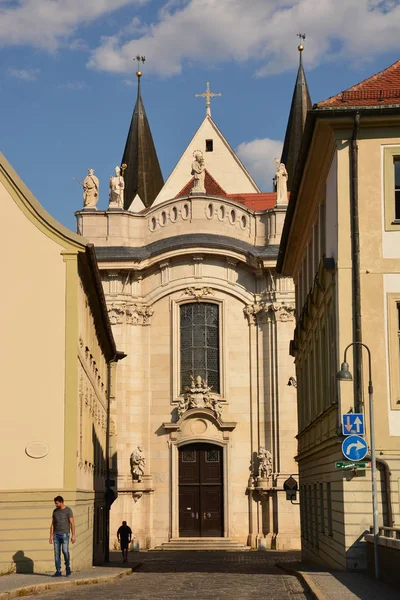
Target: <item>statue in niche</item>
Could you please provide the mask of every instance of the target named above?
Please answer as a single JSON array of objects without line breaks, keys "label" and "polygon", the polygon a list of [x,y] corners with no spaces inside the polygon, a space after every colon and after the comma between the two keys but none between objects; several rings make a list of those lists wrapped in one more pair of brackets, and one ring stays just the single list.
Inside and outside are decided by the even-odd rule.
[{"label": "statue in niche", "polygon": [[123,176],[121,174],[121,169],[118,165],[115,169],[115,175],[110,177],[110,189],[109,208],[118,208],[123,209],[124,205],[124,192],[125,184]]},{"label": "statue in niche", "polygon": [[88,173],[83,182],[83,192],[84,208],[95,208],[99,198],[99,180],[94,174],[94,169],[88,168]]},{"label": "statue in niche", "polygon": [[288,174],[285,165],[278,160],[280,159],[275,159],[276,165],[276,182],[277,202],[276,200],[277,205],[286,205],[288,202],[288,197],[287,186]]},{"label": "statue in niche", "polygon": [[205,182],[205,163],[203,153],[198,150],[193,153],[194,159],[192,164],[192,168],[191,173],[194,179],[192,188],[190,193],[206,193],[204,182]]},{"label": "statue in niche", "polygon": [[259,460],[259,477],[263,479],[269,479],[272,475],[273,466],[272,465],[272,456],[271,452],[265,449],[265,447],[260,447],[257,457]]},{"label": "statue in niche", "polygon": [[140,482],[144,474],[145,462],[145,458],[143,453],[142,446],[139,445],[132,453],[130,457],[130,464],[132,479],[135,481]]}]

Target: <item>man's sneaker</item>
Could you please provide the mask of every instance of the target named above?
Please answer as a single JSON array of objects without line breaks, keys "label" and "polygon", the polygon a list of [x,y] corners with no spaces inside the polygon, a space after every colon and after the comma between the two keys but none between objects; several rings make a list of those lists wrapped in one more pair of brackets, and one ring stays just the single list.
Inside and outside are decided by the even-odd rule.
[{"label": "man's sneaker", "polygon": [[71,575],[71,569],[70,567],[66,567],[66,575],[67,577]]},{"label": "man's sneaker", "polygon": [[52,577],[61,577],[62,575],[60,571],[56,571],[53,575]]}]

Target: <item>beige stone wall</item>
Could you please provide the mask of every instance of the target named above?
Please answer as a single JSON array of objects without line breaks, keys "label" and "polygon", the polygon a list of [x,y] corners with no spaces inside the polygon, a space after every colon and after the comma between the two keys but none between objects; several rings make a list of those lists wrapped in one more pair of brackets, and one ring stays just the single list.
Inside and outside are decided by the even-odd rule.
[{"label": "beige stone wall", "polygon": [[[148,548],[178,537],[177,462],[179,445],[194,441],[212,441],[222,446],[224,457],[224,535],[241,543],[251,543],[255,548],[263,538],[268,547],[299,548],[299,525],[298,508],[287,501],[282,488],[284,480],[297,471],[295,462],[296,400],[295,389],[287,385],[289,377],[294,375],[293,361],[288,352],[294,324],[293,315],[293,281],[275,274],[272,260],[264,271],[258,268],[257,260],[233,247],[218,251],[203,244],[193,249],[166,249],[160,254],[141,261],[100,262],[100,268],[117,346],[128,355],[119,366],[115,408],[118,458],[118,497],[111,510],[111,547],[116,546],[116,532],[123,519],[127,520],[135,535],[135,547]],[[259,245],[278,243],[284,211],[269,211],[257,214],[229,201],[198,197],[179,201],[172,200],[154,207],[142,215],[78,213],[79,228],[96,244],[134,246],[164,240],[179,234],[203,233],[233,237],[240,242]],[[163,427],[164,423],[175,423],[179,395],[179,305],[195,301],[198,292],[200,302],[215,302],[220,307],[221,387],[222,421],[235,424],[232,430],[223,432],[212,420],[204,434],[194,434],[189,421],[175,434]],[[279,491],[271,490],[262,497],[257,491],[247,490],[250,472],[257,475],[258,465],[255,456],[262,444],[272,451],[274,463],[274,485]],[[146,460],[146,475],[142,484],[132,484],[129,460],[131,453],[141,444]],[[246,217],[246,227],[241,226],[241,216]],[[187,217],[183,211],[186,203],[189,207]],[[178,220],[173,220],[176,207]]]},{"label": "beige stone wall", "polygon": [[89,214],[84,211],[77,211],[78,231],[97,246],[116,246],[139,247],[180,235],[203,233],[226,236],[254,245],[261,246],[279,243],[285,212],[284,208],[256,212],[233,200],[211,198],[206,196],[189,196],[184,198],[168,200],[160,205],[154,205],[141,214],[137,214],[126,211],[100,211]]}]

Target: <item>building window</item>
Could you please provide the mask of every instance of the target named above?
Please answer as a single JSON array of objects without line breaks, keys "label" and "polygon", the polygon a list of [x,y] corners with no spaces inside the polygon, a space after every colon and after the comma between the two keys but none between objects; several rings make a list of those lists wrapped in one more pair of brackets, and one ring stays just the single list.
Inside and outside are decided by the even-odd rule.
[{"label": "building window", "polygon": [[400,226],[400,147],[386,147],[384,150],[384,192],[385,214],[385,230],[398,230]]},{"label": "building window", "polygon": [[213,152],[213,140],[211,139],[206,139],[206,152]]},{"label": "building window", "polygon": [[181,305],[180,310],[180,392],[184,392],[186,387],[191,384],[191,377],[195,378],[199,376],[211,387],[213,392],[220,393],[220,384],[219,313],[219,306],[216,304],[195,302]]},{"label": "building window", "polygon": [[391,408],[394,410],[400,410],[400,293],[398,294],[388,294],[388,336],[389,346],[388,350],[389,362],[390,390]]},{"label": "building window", "polygon": [[400,222],[400,157],[394,157],[394,193],[395,215],[395,220]]}]

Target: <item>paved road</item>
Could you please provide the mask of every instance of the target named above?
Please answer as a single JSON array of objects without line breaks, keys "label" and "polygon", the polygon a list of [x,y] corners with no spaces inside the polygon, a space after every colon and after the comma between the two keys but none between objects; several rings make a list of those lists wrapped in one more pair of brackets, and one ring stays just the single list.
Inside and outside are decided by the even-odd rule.
[{"label": "paved road", "polygon": [[258,552],[151,552],[130,554],[130,560],[142,562],[142,566],[131,575],[111,584],[99,584],[56,593],[52,592],[33,597],[37,600],[142,600],[221,600],[225,599],[236,600],[305,600],[309,598],[304,592],[302,586],[295,577],[287,574],[275,566],[275,562],[286,562],[298,559],[298,553]]}]

